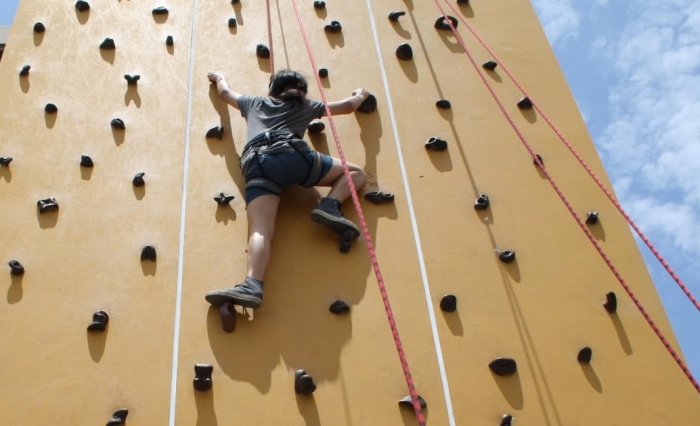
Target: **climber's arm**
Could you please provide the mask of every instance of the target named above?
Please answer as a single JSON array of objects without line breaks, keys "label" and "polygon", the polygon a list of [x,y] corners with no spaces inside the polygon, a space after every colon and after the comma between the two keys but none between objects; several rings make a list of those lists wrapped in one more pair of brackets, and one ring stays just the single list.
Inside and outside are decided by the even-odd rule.
[{"label": "climber's arm", "polygon": [[241,95],[230,88],[224,77],[221,73],[215,71],[208,73],[208,77],[211,82],[216,84],[216,87],[220,98],[224,101],[239,110],[238,99]]},{"label": "climber's arm", "polygon": [[[328,106],[332,115],[338,115],[349,114],[355,111],[364,101],[369,95],[368,91],[360,88],[354,91],[352,96],[345,99],[341,101],[331,102],[328,103]],[[324,117],[327,113],[324,111]]]}]

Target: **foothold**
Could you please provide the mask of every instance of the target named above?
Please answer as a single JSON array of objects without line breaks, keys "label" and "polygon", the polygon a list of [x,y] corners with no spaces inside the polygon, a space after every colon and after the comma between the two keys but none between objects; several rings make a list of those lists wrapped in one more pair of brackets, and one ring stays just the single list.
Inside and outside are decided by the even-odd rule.
[{"label": "foothold", "polygon": [[375,204],[381,204],[390,203],[394,202],[395,197],[393,193],[387,193],[380,191],[373,191],[365,194],[364,199]]},{"label": "foothold", "polygon": [[173,46],[174,44],[173,36],[172,35],[168,35],[166,39],[166,45],[169,46]]},{"label": "foothold", "polygon": [[59,210],[59,206],[56,201],[55,198],[49,198],[37,201],[37,205],[39,209],[40,214],[42,214],[48,211],[55,211]]},{"label": "foothold", "polygon": [[144,179],[145,173],[143,172],[138,172],[134,177],[132,181],[134,187],[141,187],[145,185],[145,181]]},{"label": "foothold", "polygon": [[227,205],[236,197],[232,195],[225,195],[222,191],[219,196],[214,197],[214,200],[220,205]]},{"label": "foothold", "polygon": [[222,328],[225,332],[230,333],[234,331],[236,327],[237,323],[237,314],[233,303],[227,302],[220,307],[219,313],[222,325]]},{"label": "foothold", "polygon": [[447,15],[448,16],[442,16],[436,20],[435,25],[434,23],[434,28],[440,30],[449,30],[451,29],[445,18],[449,19],[453,27],[456,29],[458,25],[458,21],[455,17]]},{"label": "foothold", "polygon": [[481,65],[483,68],[487,70],[491,71],[495,70],[498,64],[498,63],[492,60],[490,60]]},{"label": "foothold", "polygon": [[87,330],[90,331],[104,331],[109,321],[109,316],[107,312],[101,310],[94,313],[93,316],[92,322],[88,325]]},{"label": "foothold", "polygon": [[329,74],[328,70],[325,68],[320,68],[318,71],[318,73],[319,77],[323,78],[327,78]]},{"label": "foothold", "polygon": [[127,81],[128,85],[137,85],[137,83],[140,79],[140,75],[131,75],[126,74],[124,77]]},{"label": "foothold", "polygon": [[436,102],[436,107],[440,109],[451,109],[451,104],[448,100],[444,99],[441,99]]},{"label": "foothold", "polygon": [[344,254],[348,253],[351,247],[354,235],[352,230],[346,230],[341,236],[340,242],[339,245],[339,251]]},{"label": "foothold", "polygon": [[270,58],[270,51],[268,47],[266,45],[262,44],[258,44],[256,47],[256,54],[259,58],[268,59]]},{"label": "foothold", "polygon": [[125,129],[125,125],[122,119],[118,118],[116,118],[111,121],[111,125],[112,127],[118,129],[123,130]]},{"label": "foothold", "polygon": [[594,212],[596,211],[592,212],[587,212],[587,215],[586,224],[593,225],[597,224],[598,222],[598,212]]},{"label": "foothold", "polygon": [[614,292],[610,292],[606,294],[606,301],[603,305],[607,312],[613,314],[611,313],[616,313],[617,307],[617,298],[615,293]]},{"label": "foothold", "polygon": [[533,105],[532,101],[527,97],[523,97],[523,98],[519,100],[517,104],[518,108],[523,109],[530,109],[534,106]]},{"label": "foothold", "polygon": [[213,372],[213,366],[208,364],[196,364],[194,367],[195,374],[195,378],[193,380],[193,385],[196,390],[201,391],[207,391],[211,389],[212,385],[212,380],[211,376]]},{"label": "foothold", "polygon": [[[512,422],[515,418],[512,415],[508,414],[504,414],[502,417],[501,422],[499,426],[512,426]],[[467,3],[467,1],[463,1],[461,2]],[[457,2],[460,3],[460,1]]]},{"label": "foothold", "polygon": [[589,364],[591,360],[592,356],[592,349],[589,347],[583,347],[579,352],[577,358],[578,362],[584,364]]},{"label": "foothold", "polygon": [[49,103],[45,105],[45,112],[49,114],[52,114],[57,112],[58,110],[57,106],[55,104]]},{"label": "foothold", "polygon": [[314,120],[308,125],[307,130],[309,134],[318,134],[324,131],[325,129],[325,124],[323,121],[319,120]]},{"label": "foothold", "polygon": [[112,50],[116,48],[114,40],[110,38],[106,38],[100,45],[100,49],[107,50]]},{"label": "foothold", "polygon": [[443,151],[447,149],[447,143],[446,141],[436,137],[432,137],[428,139],[428,140],[425,144],[426,149],[427,149],[435,151]]},{"label": "foothold", "polygon": [[90,10],[90,6],[89,3],[83,0],[78,0],[75,5],[75,7],[78,11],[82,12]]},{"label": "foothold", "polygon": [[147,246],[142,249],[142,250],[140,258],[142,261],[145,260],[149,260],[155,262],[157,258],[157,256],[156,249],[152,246]]},{"label": "foothold", "polygon": [[407,61],[412,59],[413,57],[413,51],[411,47],[408,43],[404,43],[399,46],[396,50],[396,55],[398,59]]},{"label": "foothold", "polygon": [[25,76],[29,75],[29,72],[31,68],[30,65],[24,65],[22,69],[19,74],[21,76]]},{"label": "foothold", "polygon": [[215,126],[207,131],[206,136],[207,139],[212,138],[221,140],[223,136],[224,131],[224,127],[222,126]]},{"label": "foothold", "polygon": [[316,386],[313,381],[313,378],[309,375],[302,369],[296,371],[295,375],[295,379],[294,388],[296,393],[302,395],[310,395],[316,390]]},{"label": "foothold", "polygon": [[456,310],[457,306],[457,300],[456,296],[451,294],[447,294],[441,299],[440,306],[441,310],[447,312],[453,312]]},{"label": "foothold", "polygon": [[476,210],[485,210],[489,208],[490,204],[490,200],[487,194],[480,194],[478,198],[476,200],[474,204],[475,211]]},{"label": "foothold", "polygon": [[494,374],[505,377],[510,376],[517,371],[517,365],[515,360],[508,358],[497,358],[489,364],[489,367]]},{"label": "foothold", "polygon": [[11,162],[14,159],[11,157],[0,157],[0,166],[9,166]]},{"label": "foothold", "polygon": [[367,114],[371,113],[375,111],[377,107],[377,100],[375,96],[371,94],[362,102],[362,103],[357,109],[356,111]]},{"label": "foothold", "polygon": [[237,27],[237,22],[236,18],[229,18],[228,22],[228,26],[229,28],[233,28]]},{"label": "foothold", "polygon": [[83,167],[92,168],[94,165],[94,163],[92,159],[87,155],[82,155],[81,157],[80,166]]},{"label": "foothold", "polygon": [[152,13],[155,15],[161,15],[168,14],[169,12],[167,8],[160,6],[162,7],[157,7],[152,10]]},{"label": "foothold", "polygon": [[[533,164],[539,167],[540,165],[544,166],[544,162],[542,157],[538,154],[535,155],[536,159],[533,159]],[[539,161],[539,162],[537,161],[538,159]]]},{"label": "foothold", "polygon": [[25,272],[25,270],[23,266],[19,261],[15,260],[12,260],[8,263],[11,269],[11,275],[16,276],[22,276]]},{"label": "foothold", "polygon": [[514,251],[508,250],[504,251],[499,254],[499,259],[504,263],[511,263],[515,261],[516,257],[516,255]]},{"label": "foothold", "polygon": [[43,23],[40,22],[36,22],[33,28],[34,32],[38,33],[42,33],[45,32],[46,29]]},{"label": "foothold", "polygon": [[339,21],[332,21],[331,23],[324,26],[324,30],[327,32],[334,33],[340,32],[342,31],[342,27]]},{"label": "foothold", "polygon": [[[407,395],[398,402],[399,406],[406,407],[412,409],[413,409],[413,404],[412,399],[410,395]],[[425,409],[427,406],[427,402],[419,395],[418,394],[417,399],[421,408],[421,409]]]},{"label": "foothold", "polygon": [[128,415],[128,409],[124,408],[116,411],[115,411],[110,419],[106,424],[106,426],[122,425],[125,424],[126,419]]},{"label": "foothold", "polygon": [[345,302],[341,300],[337,300],[330,305],[329,310],[331,312],[334,314],[338,315],[350,312],[350,308],[348,304]]},{"label": "foothold", "polygon": [[314,7],[315,9],[320,10],[325,9],[326,5],[324,1],[314,1]]},{"label": "foothold", "polygon": [[406,15],[406,12],[404,11],[393,11],[388,15],[388,19],[393,22],[398,22],[399,18],[402,16]]}]

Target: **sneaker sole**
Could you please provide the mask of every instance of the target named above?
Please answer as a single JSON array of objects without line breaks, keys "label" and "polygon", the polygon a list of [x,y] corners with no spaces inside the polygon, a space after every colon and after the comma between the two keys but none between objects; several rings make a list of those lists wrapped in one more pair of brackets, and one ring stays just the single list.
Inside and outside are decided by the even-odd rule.
[{"label": "sneaker sole", "polygon": [[338,234],[342,236],[345,231],[349,230],[353,231],[352,239],[357,239],[360,235],[359,230],[354,223],[344,218],[339,218],[319,210],[314,210],[311,214],[311,219],[315,222],[330,228]]},{"label": "sneaker sole", "polygon": [[259,308],[262,303],[262,299],[254,296],[237,293],[228,293],[224,291],[209,292],[205,296],[206,301],[215,306],[221,306],[228,302],[237,305],[249,308]]}]

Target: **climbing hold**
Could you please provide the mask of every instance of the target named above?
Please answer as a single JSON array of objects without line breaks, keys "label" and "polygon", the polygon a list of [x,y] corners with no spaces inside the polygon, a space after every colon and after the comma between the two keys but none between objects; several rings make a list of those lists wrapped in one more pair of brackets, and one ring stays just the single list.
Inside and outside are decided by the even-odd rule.
[{"label": "climbing hold", "polygon": [[160,6],[162,7],[157,7],[152,10],[152,13],[155,15],[161,15],[168,14],[169,12],[167,8]]},{"label": "climbing hold", "polygon": [[222,191],[219,196],[214,197],[214,200],[220,205],[226,205],[230,203],[235,197],[236,196],[230,195],[225,195]]},{"label": "climbing hold", "polygon": [[451,16],[447,15],[449,16],[442,16],[437,19],[434,25],[434,28],[440,30],[449,30],[451,29],[449,24],[447,23],[445,18],[449,19],[453,27],[456,29],[458,25],[458,21],[455,17]]},{"label": "climbing hold", "polygon": [[[512,426],[512,420],[516,419],[512,415],[508,414],[504,414],[502,417],[501,422],[499,426]],[[467,1],[463,0],[462,1],[463,3],[467,3]],[[459,3],[461,2],[458,0],[458,4]]]},{"label": "climbing hold", "polygon": [[447,142],[439,138],[436,137],[432,137],[428,139],[428,140],[425,144],[426,149],[427,149],[435,151],[443,151],[447,149]]},{"label": "climbing hold", "polygon": [[324,30],[327,32],[334,33],[341,32],[342,28],[341,24],[337,21],[332,21],[331,23],[324,26]]},{"label": "climbing hold", "polygon": [[606,294],[606,301],[603,305],[607,312],[613,314],[611,313],[616,313],[617,307],[617,298],[615,293],[614,292],[610,292]]},{"label": "climbing hold", "polygon": [[436,107],[440,109],[451,109],[451,104],[448,100],[444,99],[441,99],[436,102]]},{"label": "climbing hold", "polygon": [[237,323],[237,313],[235,310],[234,304],[230,302],[226,302],[221,306],[219,310],[220,318],[222,324],[222,328],[225,332],[230,333],[234,331],[236,327]]},{"label": "climbing hold", "polygon": [[[533,164],[539,167],[540,164],[544,165],[544,162],[542,157],[538,154],[535,155],[536,159],[533,159]],[[539,164],[538,162],[537,160],[539,160]]]},{"label": "climbing hold", "polygon": [[[401,406],[413,409],[413,404],[412,399],[410,395],[407,395],[398,402],[399,406]],[[421,408],[421,409],[425,409],[427,406],[427,402],[419,395],[418,394],[417,399]]]},{"label": "climbing hold", "polygon": [[13,159],[12,157],[0,157],[0,166],[9,166],[9,165]]},{"label": "climbing hold", "polygon": [[240,0],[231,0],[231,4],[239,4],[240,2]]},{"label": "climbing hold", "polygon": [[533,105],[532,101],[527,97],[523,97],[523,98],[519,100],[517,104],[518,108],[523,109],[530,109],[534,106]]},{"label": "climbing hold", "polygon": [[88,325],[87,330],[90,331],[105,331],[106,327],[109,320],[109,316],[107,312],[101,310],[94,313],[93,316],[92,322]]},{"label": "climbing hold", "polygon": [[362,102],[362,103],[357,109],[356,111],[367,114],[371,113],[375,111],[377,107],[377,100],[375,96],[371,94]]},{"label": "climbing hold", "polygon": [[404,43],[399,46],[396,50],[396,55],[398,59],[407,61],[412,59],[413,57],[413,52],[411,47],[408,43]]},{"label": "climbing hold", "polygon": [[124,408],[118,410],[114,412],[111,418],[106,424],[106,426],[109,426],[120,425],[124,424],[126,419],[128,415],[128,409]]},{"label": "climbing hold", "polygon": [[318,134],[325,130],[325,125],[323,121],[319,120],[314,120],[308,125],[307,130],[310,134]]},{"label": "climbing hold", "polygon": [[134,177],[132,181],[134,187],[141,187],[145,185],[145,180],[142,178],[146,175],[145,174],[144,172],[138,172]]},{"label": "climbing hold", "polygon": [[206,136],[206,138],[213,138],[221,140],[223,136],[224,131],[224,127],[222,126],[215,126],[207,131]]},{"label": "climbing hold", "polygon": [[270,51],[268,47],[266,45],[262,44],[258,44],[256,47],[256,55],[260,58],[266,59],[270,58]]},{"label": "climbing hold", "polygon": [[55,199],[56,198],[48,198],[41,200],[37,201],[37,205],[39,209],[40,214],[42,214],[48,211],[56,211],[60,208]]},{"label": "climbing hold", "polygon": [[295,379],[294,388],[296,393],[302,395],[310,395],[316,390],[316,386],[313,381],[313,378],[309,375],[302,369],[296,371],[295,375]]},{"label": "climbing hold", "polygon": [[90,7],[89,3],[83,0],[78,0],[75,5],[75,7],[78,11],[82,12],[87,11],[91,8]]},{"label": "climbing hold", "polygon": [[405,15],[407,13],[404,11],[393,11],[388,15],[388,19],[393,22],[398,22],[398,21],[400,17]]},{"label": "climbing hold", "polygon": [[156,249],[152,246],[147,246],[142,249],[142,250],[140,258],[142,261],[145,260],[149,260],[155,262],[157,258],[157,256]]},{"label": "climbing hold", "polygon": [[315,9],[320,10],[325,9],[326,5],[324,1],[314,1],[314,7]]},{"label": "climbing hold", "polygon": [[87,155],[82,155],[81,157],[80,166],[83,167],[92,168],[94,165],[94,163],[92,159]]},{"label": "climbing hold", "polygon": [[173,37],[172,35],[168,35],[166,39],[166,45],[171,46],[173,46],[174,42]]},{"label": "climbing hold", "polygon": [[11,269],[11,275],[16,276],[22,276],[25,272],[25,270],[23,266],[19,261],[15,260],[12,260],[8,263]]},{"label": "climbing hold", "polygon": [[456,310],[457,306],[457,300],[456,296],[451,294],[447,294],[441,299],[440,306],[441,310],[445,311],[446,312],[453,312]]},{"label": "climbing hold", "polygon": [[517,365],[515,360],[508,358],[497,358],[489,364],[489,368],[491,369],[494,374],[505,377],[514,374],[517,370]]},{"label": "climbing hold", "polygon": [[499,254],[499,259],[504,263],[511,263],[515,261],[516,257],[516,255],[514,251],[506,250],[508,251],[504,251]]},{"label": "climbing hold", "polygon": [[586,224],[593,225],[597,224],[598,222],[598,212],[594,212],[596,211],[592,212],[587,212],[587,215]]},{"label": "climbing hold", "polygon": [[496,66],[497,68],[498,63],[492,60],[490,60],[481,65],[483,68],[488,70],[491,71],[495,70]]},{"label": "climbing hold", "polygon": [[207,391],[211,389],[212,385],[212,380],[211,376],[213,372],[213,366],[208,364],[195,364],[194,369],[195,373],[195,377],[193,380],[193,385],[196,390],[201,391]]},{"label": "climbing hold", "polygon": [[592,349],[589,347],[583,347],[579,352],[577,358],[578,362],[584,364],[589,364],[591,360],[592,356]]},{"label": "climbing hold", "polygon": [[48,103],[45,107],[45,112],[51,114],[55,113],[59,110],[58,109],[56,105],[52,103]]},{"label": "climbing hold", "polygon": [[348,304],[345,302],[341,300],[337,300],[330,305],[329,310],[331,312],[334,314],[339,315],[341,314],[350,312],[350,308]]},{"label": "climbing hold", "polygon": [[229,28],[233,28],[237,27],[237,23],[236,18],[230,18],[228,21],[228,26]]},{"label": "climbing hold", "polygon": [[327,78],[329,73],[328,74],[328,70],[325,68],[320,68],[318,71],[318,73],[319,77],[323,78]]},{"label": "climbing hold", "polygon": [[34,32],[39,33],[43,33],[46,29],[43,23],[39,22],[36,22],[33,28]]},{"label": "climbing hold", "polygon": [[393,202],[395,197],[393,193],[387,193],[380,191],[373,191],[365,194],[364,199],[375,204],[380,204],[389,203]]},{"label": "climbing hold", "polygon": [[138,80],[140,80],[140,75],[129,75],[128,74],[124,75],[124,77],[127,81],[128,85],[137,85]]},{"label": "climbing hold", "polygon": [[118,118],[116,118],[111,121],[111,126],[114,128],[123,130],[125,129],[125,125],[122,119]]},{"label": "climbing hold", "polygon": [[30,65],[24,65],[22,69],[19,74],[21,76],[25,76],[29,75],[29,72],[31,68]]},{"label": "climbing hold", "polygon": [[354,234],[352,230],[346,230],[341,236],[339,244],[339,251],[342,253],[348,253],[351,247],[354,235]]},{"label": "climbing hold", "polygon": [[100,45],[100,49],[108,50],[112,50],[116,47],[113,39],[109,38],[106,38]]},{"label": "climbing hold", "polygon": [[490,200],[487,194],[480,194],[478,198],[476,200],[474,204],[475,211],[476,210],[486,210],[490,205]]}]

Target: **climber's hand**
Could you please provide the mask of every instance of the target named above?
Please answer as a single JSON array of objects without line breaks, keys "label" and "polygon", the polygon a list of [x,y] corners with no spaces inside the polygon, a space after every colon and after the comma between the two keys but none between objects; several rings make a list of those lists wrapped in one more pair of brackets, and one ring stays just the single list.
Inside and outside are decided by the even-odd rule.
[{"label": "climber's hand", "polygon": [[215,83],[224,78],[223,74],[217,71],[212,71],[208,73],[208,79],[213,83]]},{"label": "climber's hand", "polygon": [[359,88],[352,92],[353,97],[354,96],[357,96],[361,98],[363,102],[367,99],[370,94],[368,91],[362,88]]}]

